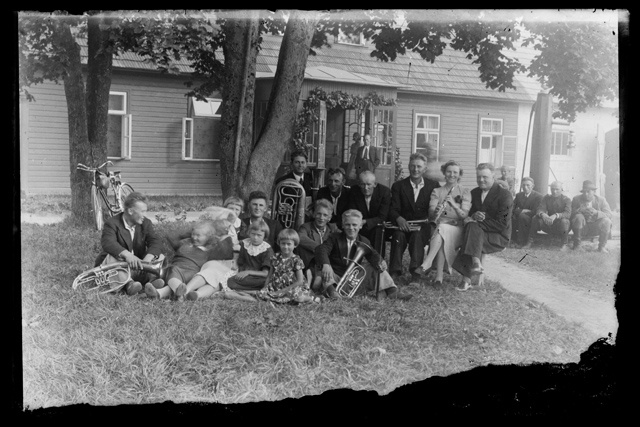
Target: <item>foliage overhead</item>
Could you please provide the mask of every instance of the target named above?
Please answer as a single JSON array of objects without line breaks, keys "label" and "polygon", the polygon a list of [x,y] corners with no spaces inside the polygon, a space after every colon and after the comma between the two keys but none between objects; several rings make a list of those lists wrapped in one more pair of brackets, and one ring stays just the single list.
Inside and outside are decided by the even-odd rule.
[{"label": "foliage overhead", "polygon": [[[479,77],[486,87],[500,91],[515,89],[513,82],[518,73],[527,73],[549,89],[558,102],[557,116],[573,121],[576,113],[597,105],[604,99],[616,99],[618,92],[617,38],[608,25],[593,19],[568,21],[550,19],[546,21],[520,18],[522,11],[452,11],[424,10],[419,12],[396,10],[334,10],[320,13],[319,24],[312,40],[310,54],[314,55],[314,49],[331,46],[330,40],[341,32],[345,34],[361,34],[372,43],[371,56],[382,61],[392,61],[410,51],[432,63],[448,48],[461,51],[478,67]],[[222,75],[224,70],[225,24],[233,20],[246,19],[250,13],[260,21],[259,34],[281,34],[286,26],[288,12],[279,10],[233,11],[197,11],[107,12],[111,30],[111,46],[116,54],[129,50],[134,51],[167,73],[178,73],[177,60],[186,59],[193,69],[192,80],[186,84],[191,90],[188,95],[202,98],[217,90],[224,91]],[[53,27],[62,23],[75,27],[78,35],[82,37],[89,15],[73,16],[58,12],[51,15],[24,14],[20,20],[20,64],[26,64],[20,75],[22,87],[48,79],[58,81],[63,75],[64,53],[56,50]],[[535,50],[537,55],[530,64],[521,62],[514,52],[521,45]]]}]

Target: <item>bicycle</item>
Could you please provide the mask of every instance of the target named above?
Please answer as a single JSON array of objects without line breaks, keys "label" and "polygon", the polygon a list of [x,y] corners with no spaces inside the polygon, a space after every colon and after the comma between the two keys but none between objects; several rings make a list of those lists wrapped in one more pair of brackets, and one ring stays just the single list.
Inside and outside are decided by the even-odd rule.
[{"label": "bicycle", "polygon": [[[124,211],[124,202],[127,196],[134,191],[133,187],[121,180],[120,171],[108,171],[107,165],[114,166],[110,160],[95,168],[92,168],[80,163],[78,165],[76,169],[92,173],[91,201],[93,210],[95,225],[97,230],[101,231],[103,227],[105,219],[105,213],[109,218]],[[100,171],[104,168],[105,172]]]}]

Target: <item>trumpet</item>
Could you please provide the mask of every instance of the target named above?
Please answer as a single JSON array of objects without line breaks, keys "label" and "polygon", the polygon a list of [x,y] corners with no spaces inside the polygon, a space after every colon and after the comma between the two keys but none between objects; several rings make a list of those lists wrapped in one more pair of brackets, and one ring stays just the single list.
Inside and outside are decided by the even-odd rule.
[{"label": "trumpet", "polygon": [[[114,292],[120,289],[127,283],[132,280],[131,273],[131,269],[126,261],[113,263],[99,266],[86,271],[77,276],[72,284],[72,290],[83,289],[89,291],[95,290],[101,288],[106,288],[102,293]],[[142,261],[142,270],[155,275],[164,280],[167,272],[168,258],[165,258],[150,262],[146,262]]]},{"label": "trumpet", "polygon": [[[410,231],[419,231],[424,224],[429,222],[428,218],[423,220],[417,220],[407,221],[409,228]],[[399,229],[398,225],[394,225],[390,222],[383,222],[385,229]]]},{"label": "trumpet", "polygon": [[300,183],[293,179],[285,179],[276,185],[273,192],[273,208],[272,219],[278,220],[282,224],[284,228],[293,228],[297,230],[304,222],[305,218],[305,210],[306,196],[304,188]]},{"label": "trumpet", "polygon": [[336,287],[336,291],[340,297],[353,297],[365,279],[366,272],[363,266],[359,263],[364,256],[372,252],[373,248],[364,242],[356,241],[356,252],[353,259],[344,258],[350,261],[346,271],[345,271]]}]

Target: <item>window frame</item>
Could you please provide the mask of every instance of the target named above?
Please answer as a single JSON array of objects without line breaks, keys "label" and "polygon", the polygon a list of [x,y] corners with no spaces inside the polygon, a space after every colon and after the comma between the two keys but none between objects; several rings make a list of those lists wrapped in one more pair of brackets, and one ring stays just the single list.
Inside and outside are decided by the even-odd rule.
[{"label": "window frame", "polygon": [[108,116],[121,116],[121,123],[120,156],[107,156],[107,160],[131,160],[132,136],[132,114],[128,113],[129,108],[128,103],[128,93],[123,91],[109,91],[109,97],[114,96],[121,96],[123,109],[120,110],[108,109]]},{"label": "window frame", "polygon": [[[430,134],[437,134],[437,143],[435,148],[436,152],[436,161],[439,161],[439,150],[441,142],[441,114],[426,113],[418,112],[414,112],[413,138],[412,141],[412,153],[416,153],[418,149],[417,144],[417,139],[418,135],[422,134],[426,134],[426,140],[428,143]],[[437,130],[433,128],[418,128],[419,117],[424,117],[428,124],[428,118],[432,117],[436,117],[438,120],[438,126]]]},{"label": "window frame", "polygon": [[[504,126],[504,119],[500,118],[486,117],[480,117],[477,148],[477,156],[476,163],[485,163],[480,160],[482,149],[483,151],[482,144],[483,137],[490,137],[493,143],[493,138],[496,137],[493,159],[488,162],[491,163],[495,166],[502,162],[503,150]],[[496,122],[500,122],[500,132],[493,131],[493,125],[491,125],[491,131],[483,131],[483,124],[485,121]]]},{"label": "window frame", "polygon": [[[560,129],[553,127],[552,128],[551,145],[550,154],[559,158],[564,158],[571,157],[571,149],[568,144],[570,140],[570,128]],[[563,141],[559,142],[561,143],[560,153],[556,153],[557,141],[557,135],[562,134]],[[562,148],[564,148],[565,153],[562,153]],[[564,137],[566,134],[566,141],[564,141]]]},{"label": "window frame", "polygon": [[[196,97],[189,97],[188,106],[188,112],[187,117],[182,117],[181,160],[185,161],[206,162],[220,162],[220,158],[212,158],[208,159],[202,158],[194,158],[193,155],[195,138],[194,131],[196,119],[206,120],[210,119],[215,120],[220,120],[222,114],[211,113],[213,114],[196,114],[196,102],[205,102],[196,99]],[[211,98],[207,97],[207,102],[217,102],[222,103],[222,98]]]},{"label": "window frame", "polygon": [[341,44],[353,46],[365,46],[366,44],[366,39],[365,39],[363,34],[359,32],[359,40],[361,40],[357,43],[354,43],[346,41],[342,41],[341,42],[340,37],[353,37],[353,35],[348,36],[344,34],[342,30],[340,28],[339,33],[339,34],[334,37],[334,43],[337,44]]}]

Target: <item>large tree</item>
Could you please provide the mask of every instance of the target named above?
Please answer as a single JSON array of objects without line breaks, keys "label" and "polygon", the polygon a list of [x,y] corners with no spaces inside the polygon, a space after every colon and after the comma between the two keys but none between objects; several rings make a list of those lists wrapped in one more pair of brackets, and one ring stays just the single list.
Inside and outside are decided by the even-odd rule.
[{"label": "large tree", "polygon": [[[189,95],[206,97],[213,91],[220,91],[223,100],[221,108],[222,133],[220,137],[223,196],[234,194],[245,196],[249,189],[269,190],[282,156],[291,143],[297,106],[308,55],[328,44],[329,38],[341,32],[348,34],[362,33],[373,45],[371,56],[383,61],[393,60],[409,51],[417,52],[424,60],[432,62],[447,48],[464,51],[472,62],[478,65],[479,77],[488,87],[501,91],[512,88],[515,74],[524,72],[544,83],[559,100],[558,116],[573,120],[576,113],[599,103],[603,98],[614,99],[617,95],[617,37],[611,34],[608,26],[582,15],[576,20],[557,23],[553,14],[546,20],[521,19],[518,11],[491,12],[473,11],[382,11],[311,12],[307,11],[255,11],[131,13],[103,28],[122,46],[150,59],[165,71],[176,72],[175,61],[186,58],[194,68]],[[284,32],[266,118],[258,135],[253,135],[253,121],[256,61],[264,32]],[[521,40],[541,53],[531,64],[522,64],[513,53]],[[69,109],[70,123],[85,113]],[[100,108],[96,105],[83,104],[87,108]],[[107,145],[98,137],[98,145]]]}]

